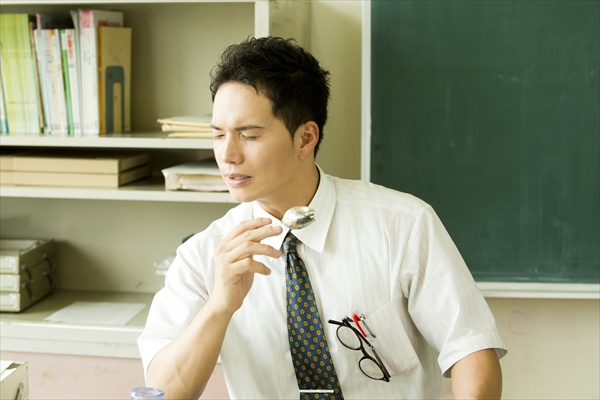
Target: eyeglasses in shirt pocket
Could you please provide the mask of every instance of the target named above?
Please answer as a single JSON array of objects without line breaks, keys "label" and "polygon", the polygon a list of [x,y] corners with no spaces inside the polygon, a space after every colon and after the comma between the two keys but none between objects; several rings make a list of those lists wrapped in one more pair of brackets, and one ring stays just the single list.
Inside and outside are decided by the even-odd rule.
[{"label": "eyeglasses in shirt pocket", "polygon": [[376,340],[368,337],[382,359],[391,376],[396,374],[405,372],[416,366],[420,363],[419,359],[407,335],[401,319],[401,299],[395,299],[387,303],[372,314],[366,317],[366,323],[376,336]]}]

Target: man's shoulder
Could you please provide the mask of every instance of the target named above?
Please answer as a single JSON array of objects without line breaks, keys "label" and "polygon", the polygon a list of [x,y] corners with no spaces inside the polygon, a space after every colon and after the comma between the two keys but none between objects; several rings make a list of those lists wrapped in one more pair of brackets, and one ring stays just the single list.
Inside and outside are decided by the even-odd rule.
[{"label": "man's shoulder", "polygon": [[392,211],[404,212],[412,215],[416,215],[425,207],[429,207],[427,203],[421,199],[413,195],[370,182],[359,180],[346,179],[332,176],[329,176],[333,183],[336,190],[337,203],[352,205],[363,208],[383,208]]}]

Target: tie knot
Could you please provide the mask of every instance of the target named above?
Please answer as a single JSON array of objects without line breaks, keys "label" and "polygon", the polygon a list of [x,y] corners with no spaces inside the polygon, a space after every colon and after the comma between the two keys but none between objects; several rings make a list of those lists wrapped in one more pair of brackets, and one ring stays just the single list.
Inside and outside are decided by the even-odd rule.
[{"label": "tie knot", "polygon": [[284,253],[286,254],[290,253],[294,253],[296,252],[297,238],[293,235],[291,231],[286,235],[283,245]]}]

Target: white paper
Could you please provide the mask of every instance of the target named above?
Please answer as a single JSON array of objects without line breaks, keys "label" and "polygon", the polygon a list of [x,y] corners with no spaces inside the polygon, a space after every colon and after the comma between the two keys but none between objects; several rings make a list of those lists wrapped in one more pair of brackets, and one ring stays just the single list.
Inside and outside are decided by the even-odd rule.
[{"label": "white paper", "polygon": [[61,309],[44,319],[45,321],[56,322],[82,323],[97,324],[125,325],[142,310],[146,307],[146,304],[136,303],[91,302],[77,301],[68,306]]}]

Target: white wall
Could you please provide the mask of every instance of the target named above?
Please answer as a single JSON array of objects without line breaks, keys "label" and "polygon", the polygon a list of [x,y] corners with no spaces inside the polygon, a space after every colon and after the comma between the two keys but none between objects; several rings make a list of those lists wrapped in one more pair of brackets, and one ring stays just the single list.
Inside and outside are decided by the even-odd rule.
[{"label": "white wall", "polygon": [[[488,299],[488,303],[496,319],[499,330],[509,350],[508,355],[501,361],[504,379],[504,399],[600,399],[600,300]],[[326,128],[321,151],[316,160],[328,173],[349,178],[360,178],[360,130],[361,31],[362,5],[360,1],[314,1],[312,6],[311,51],[332,74],[332,98],[330,110],[330,120]],[[445,398],[451,398],[449,381],[445,381]]]},{"label": "white wall", "polygon": [[360,179],[360,157],[361,135],[360,123],[361,105],[361,28],[362,6],[360,1],[326,1],[314,0],[311,7],[311,52],[319,61],[323,67],[331,72],[331,100],[329,110],[329,120],[324,130],[324,136],[320,151],[317,155],[317,163],[329,174],[347,178]]}]

